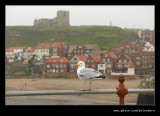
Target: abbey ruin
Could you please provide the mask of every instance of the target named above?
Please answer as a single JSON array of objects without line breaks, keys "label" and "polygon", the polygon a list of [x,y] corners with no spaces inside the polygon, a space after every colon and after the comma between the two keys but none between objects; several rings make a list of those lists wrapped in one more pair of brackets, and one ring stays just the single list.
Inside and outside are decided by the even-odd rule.
[{"label": "abbey ruin", "polygon": [[34,22],[34,26],[70,26],[69,21],[69,11],[64,11],[61,10],[57,11],[57,17],[53,18],[54,19],[50,19],[44,18],[36,20],[38,19],[35,19]]}]

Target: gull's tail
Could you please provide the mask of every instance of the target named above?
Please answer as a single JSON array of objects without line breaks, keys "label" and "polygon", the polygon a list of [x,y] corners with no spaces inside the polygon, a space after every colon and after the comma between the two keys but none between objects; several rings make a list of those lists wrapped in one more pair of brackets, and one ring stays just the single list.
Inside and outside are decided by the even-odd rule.
[{"label": "gull's tail", "polygon": [[105,79],[107,78],[103,75],[101,75],[95,78],[100,78]]}]

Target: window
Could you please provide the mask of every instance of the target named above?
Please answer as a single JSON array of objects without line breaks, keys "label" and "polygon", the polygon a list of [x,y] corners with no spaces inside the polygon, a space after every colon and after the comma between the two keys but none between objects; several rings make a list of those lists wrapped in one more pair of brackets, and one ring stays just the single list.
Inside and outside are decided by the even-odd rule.
[{"label": "window", "polygon": [[125,68],[128,68],[128,64],[125,64]]},{"label": "window", "polygon": [[65,60],[61,59],[61,63],[62,62]]},{"label": "window", "polygon": [[141,59],[139,58],[141,57],[136,57],[137,60]]},{"label": "window", "polygon": [[136,65],[139,65],[140,63],[141,62],[136,62]]},{"label": "window", "polygon": [[94,53],[94,50],[91,51]]},{"label": "window", "polygon": [[124,61],[125,62],[127,62],[125,58]]},{"label": "window", "polygon": [[94,62],[92,59],[91,62]]},{"label": "window", "polygon": [[121,59],[118,61],[121,62]]},{"label": "window", "polygon": [[64,67],[63,66],[63,64],[60,64],[60,68]]},{"label": "window", "polygon": [[103,67],[103,64],[100,64],[100,67]]},{"label": "window", "polygon": [[118,64],[118,68],[122,68],[122,65],[120,64]]},{"label": "window", "polygon": [[86,54],[84,55],[87,57],[90,55]]},{"label": "window", "polygon": [[86,53],[89,53],[89,50],[86,50]]},{"label": "window", "polygon": [[75,60],[72,60],[72,62],[75,62]]},{"label": "window", "polygon": [[107,62],[110,62],[110,59],[107,59]]},{"label": "window", "polygon": [[66,64],[64,64],[64,67],[66,67]]},{"label": "window", "polygon": [[83,53],[83,50],[81,50],[81,53]]},{"label": "window", "polygon": [[56,72],[59,72],[59,70],[56,70]]},{"label": "window", "polygon": [[105,57],[108,57],[108,54],[105,54]]},{"label": "window", "polygon": [[107,60],[103,59],[103,63],[104,62]]},{"label": "window", "polygon": [[81,51],[78,50],[77,52],[79,53]]},{"label": "window", "polygon": [[147,63],[147,60],[143,60],[143,63]]},{"label": "window", "polygon": [[70,64],[70,69],[74,69],[74,64]]},{"label": "window", "polygon": [[54,63],[52,66],[53,70],[55,67]]},{"label": "window", "polygon": [[76,50],[74,50],[74,53],[76,53]]},{"label": "window", "polygon": [[110,68],[111,66],[111,64],[106,64],[106,67]]},{"label": "window", "polygon": [[95,68],[95,65],[92,65],[92,68]]},{"label": "window", "polygon": [[82,48],[82,46],[79,46],[79,48]]},{"label": "window", "polygon": [[64,70],[62,69],[59,71],[64,72]]},{"label": "window", "polygon": [[54,72],[56,72],[54,68],[53,71]]},{"label": "window", "polygon": [[86,61],[89,62],[90,62],[90,60]]},{"label": "window", "polygon": [[50,65],[48,63],[47,68],[50,68]]},{"label": "window", "polygon": [[56,64],[56,68],[59,68],[59,66],[60,65]]},{"label": "window", "polygon": [[56,52],[57,52],[57,48],[53,48],[53,51]]},{"label": "window", "polygon": [[152,68],[152,65],[149,65],[149,68]]},{"label": "window", "polygon": [[53,53],[53,56],[57,56],[57,53]]}]

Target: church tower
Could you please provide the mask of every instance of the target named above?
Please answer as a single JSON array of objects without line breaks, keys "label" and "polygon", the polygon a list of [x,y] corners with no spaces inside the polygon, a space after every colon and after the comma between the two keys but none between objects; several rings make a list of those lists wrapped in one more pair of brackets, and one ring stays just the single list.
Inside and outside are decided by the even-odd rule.
[{"label": "church tower", "polygon": [[69,11],[65,11],[59,10],[61,11],[57,11],[57,26],[70,26],[69,21]]}]

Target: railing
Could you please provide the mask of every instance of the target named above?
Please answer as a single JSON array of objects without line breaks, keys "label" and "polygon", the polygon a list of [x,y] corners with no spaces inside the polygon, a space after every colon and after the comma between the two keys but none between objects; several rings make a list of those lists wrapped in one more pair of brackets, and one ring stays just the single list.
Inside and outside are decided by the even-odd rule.
[{"label": "railing", "polygon": [[6,91],[6,96],[23,96],[38,95],[63,95],[78,94],[117,94],[120,98],[120,105],[123,105],[124,103],[124,99],[125,95],[127,95],[129,93],[154,93],[154,89],[129,89],[125,88],[124,84],[123,83],[125,80],[123,75],[120,75],[119,79],[117,80],[120,82],[119,86],[115,89],[105,89],[91,90],[87,90],[83,91],[79,90],[50,90],[34,91]]}]

